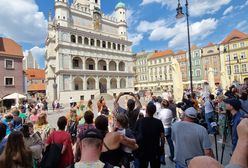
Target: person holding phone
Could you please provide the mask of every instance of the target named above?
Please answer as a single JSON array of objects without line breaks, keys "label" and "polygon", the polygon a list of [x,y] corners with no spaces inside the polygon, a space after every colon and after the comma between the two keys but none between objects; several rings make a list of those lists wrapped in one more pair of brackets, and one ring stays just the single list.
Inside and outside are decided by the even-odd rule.
[{"label": "person holding phone", "polygon": [[[125,93],[120,93],[116,99],[114,103],[116,113],[121,112],[122,112],[126,114],[128,118],[129,124],[129,129],[134,130],[135,126],[140,110],[142,107],[142,106],[138,98],[134,93],[130,92],[123,92]],[[127,102],[127,109],[120,107],[118,102],[120,98],[121,97],[125,95],[131,96],[135,99],[129,99]],[[136,103],[137,105],[135,109],[135,107]]]}]

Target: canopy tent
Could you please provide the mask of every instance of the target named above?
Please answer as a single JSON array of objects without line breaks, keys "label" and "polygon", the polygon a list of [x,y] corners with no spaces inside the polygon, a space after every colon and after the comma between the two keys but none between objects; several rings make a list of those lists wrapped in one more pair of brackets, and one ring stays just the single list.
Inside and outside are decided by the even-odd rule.
[{"label": "canopy tent", "polygon": [[18,93],[14,93],[12,94],[11,94],[7,96],[3,97],[3,100],[18,99],[24,99],[27,97],[23,95]]}]

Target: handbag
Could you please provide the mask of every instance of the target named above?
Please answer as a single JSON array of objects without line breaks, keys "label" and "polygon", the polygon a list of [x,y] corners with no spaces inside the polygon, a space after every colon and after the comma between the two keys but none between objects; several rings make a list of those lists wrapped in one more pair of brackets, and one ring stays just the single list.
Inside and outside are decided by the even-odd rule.
[{"label": "handbag", "polygon": [[54,168],[58,167],[59,162],[61,157],[61,153],[63,146],[63,144],[58,144],[54,143],[54,133],[53,136],[52,143],[48,145],[43,155],[43,157],[41,161],[40,166],[42,168]]}]

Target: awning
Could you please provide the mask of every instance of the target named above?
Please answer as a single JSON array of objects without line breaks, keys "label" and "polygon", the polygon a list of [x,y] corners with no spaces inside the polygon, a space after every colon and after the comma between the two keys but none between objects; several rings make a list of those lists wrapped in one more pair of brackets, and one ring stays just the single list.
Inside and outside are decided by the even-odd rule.
[{"label": "awning", "polygon": [[7,96],[6,96],[2,99],[4,100],[17,99],[24,99],[27,97],[23,95],[18,93],[14,93],[12,94],[11,94]]}]

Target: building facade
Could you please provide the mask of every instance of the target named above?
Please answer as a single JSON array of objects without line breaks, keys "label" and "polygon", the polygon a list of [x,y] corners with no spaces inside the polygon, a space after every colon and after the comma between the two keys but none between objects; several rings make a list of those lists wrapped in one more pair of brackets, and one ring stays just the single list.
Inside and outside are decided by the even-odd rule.
[{"label": "building facade", "polygon": [[226,85],[229,86],[231,85],[233,81],[237,81],[241,83],[242,83],[244,78],[248,77],[248,73],[247,69],[248,63],[248,57],[247,59],[248,53],[248,34],[241,32],[237,30],[233,30],[221,43],[220,45],[221,71],[228,81]]},{"label": "building facade", "polygon": [[25,74],[27,78],[27,91],[29,95],[34,96],[39,95],[37,94],[45,95],[46,91],[45,76],[45,70],[41,69],[27,69],[25,72]]},{"label": "building facade", "polygon": [[[192,72],[193,84],[195,88],[201,87],[204,82],[203,79],[202,67],[201,56],[202,52],[201,48],[195,45],[194,44],[191,48],[191,56],[192,60],[191,58],[192,64]],[[187,60],[190,60],[189,59],[189,52],[187,52]],[[189,72],[191,71],[188,71],[188,78],[190,81],[190,74]],[[188,65],[187,63],[188,69],[190,69],[189,61],[188,61]]]},{"label": "building facade", "polygon": [[48,36],[46,40],[45,70],[47,86],[47,96],[50,101],[57,99],[61,102],[67,102],[71,96],[76,101],[82,99],[88,99],[95,98],[103,93],[110,95],[118,94],[120,92],[133,90],[133,55],[131,49],[132,44],[128,39],[127,33],[126,10],[125,4],[121,3],[117,3],[115,10],[115,17],[107,16],[102,13],[100,0],[75,0],[71,7],[66,0],[55,0],[55,14],[54,18],[49,14]]},{"label": "building facade", "polygon": [[1,67],[0,74],[0,80],[1,78],[0,87],[0,98],[2,98],[5,96],[17,92],[15,93],[23,94],[24,90],[24,82],[23,63],[22,65],[23,57],[23,52],[21,46],[19,45],[14,41],[10,39],[6,38],[0,38],[0,69]]},{"label": "building facade", "polygon": [[24,70],[31,69],[39,69],[39,66],[36,60],[32,54],[32,53],[30,50],[28,54],[25,58],[24,56],[23,63],[23,68]]},{"label": "building facade", "polygon": [[136,88],[138,88],[142,90],[144,89],[148,89],[147,85],[149,77],[148,68],[148,58],[154,53],[148,52],[140,52],[135,55],[135,81],[134,83]]},{"label": "building facade", "polygon": [[148,85],[147,83],[148,88],[153,90],[155,91],[159,91],[164,89],[171,90],[173,89],[172,76],[172,72],[171,61],[173,57],[174,53],[172,50],[166,50],[164,51],[155,51],[148,59],[148,75],[149,73],[148,81]]}]

